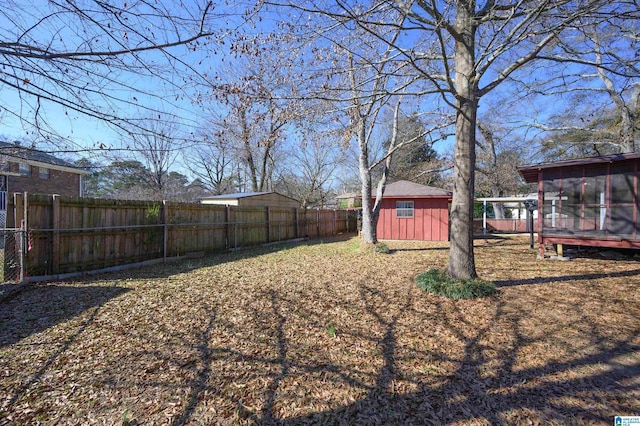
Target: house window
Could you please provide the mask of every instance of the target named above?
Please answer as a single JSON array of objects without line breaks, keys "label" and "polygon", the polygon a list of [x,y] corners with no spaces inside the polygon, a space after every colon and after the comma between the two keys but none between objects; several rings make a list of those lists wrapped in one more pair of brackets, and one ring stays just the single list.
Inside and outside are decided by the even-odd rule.
[{"label": "house window", "polygon": [[31,176],[31,167],[29,164],[23,163],[19,163],[19,174],[23,176]]},{"label": "house window", "polygon": [[414,201],[396,201],[396,217],[401,218],[412,218],[414,215]]},{"label": "house window", "polygon": [[50,177],[50,171],[48,168],[40,167],[39,168],[39,177],[42,179],[49,179]]}]

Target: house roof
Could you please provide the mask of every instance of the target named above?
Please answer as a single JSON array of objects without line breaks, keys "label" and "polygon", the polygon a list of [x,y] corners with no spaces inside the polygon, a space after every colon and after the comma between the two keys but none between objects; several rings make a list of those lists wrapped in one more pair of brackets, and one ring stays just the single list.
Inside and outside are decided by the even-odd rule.
[{"label": "house roof", "polygon": [[243,193],[234,193],[211,196],[202,197],[199,199],[215,199],[221,200],[234,199],[239,199],[258,196],[272,194],[291,199],[291,200],[298,201],[291,197],[275,192],[247,192]]},{"label": "house roof", "polygon": [[21,146],[16,143],[0,142],[0,155],[4,155],[22,160],[29,164],[55,166],[53,168],[79,174],[89,173],[74,166],[71,163],[56,157],[43,151],[27,147]]},{"label": "house roof", "polygon": [[538,181],[538,170],[569,167],[580,166],[595,164],[603,164],[636,159],[640,158],[640,153],[627,153],[625,154],[617,154],[568,160],[527,165],[516,167],[520,174],[527,183],[534,183]]},{"label": "house roof", "polygon": [[449,198],[452,196],[452,192],[444,189],[423,185],[404,180],[385,185],[384,197],[390,198],[405,197],[444,197]]}]

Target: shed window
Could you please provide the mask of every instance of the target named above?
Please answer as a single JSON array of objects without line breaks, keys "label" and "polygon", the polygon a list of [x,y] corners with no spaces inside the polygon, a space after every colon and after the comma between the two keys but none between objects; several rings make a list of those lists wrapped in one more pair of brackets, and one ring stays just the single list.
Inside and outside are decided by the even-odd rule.
[{"label": "shed window", "polygon": [[31,176],[31,167],[29,164],[23,163],[19,163],[19,174],[23,176]]},{"label": "shed window", "polygon": [[40,167],[39,168],[39,177],[42,179],[49,179],[50,177],[50,171],[48,168]]},{"label": "shed window", "polygon": [[414,215],[414,201],[396,201],[396,217],[401,218],[412,218]]}]

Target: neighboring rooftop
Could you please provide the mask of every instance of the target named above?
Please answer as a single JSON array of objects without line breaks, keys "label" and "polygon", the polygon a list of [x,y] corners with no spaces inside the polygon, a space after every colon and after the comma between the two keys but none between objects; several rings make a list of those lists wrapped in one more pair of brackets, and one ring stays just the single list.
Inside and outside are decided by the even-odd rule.
[{"label": "neighboring rooftop", "polygon": [[4,155],[19,159],[58,166],[68,168],[74,169],[81,174],[83,171],[70,163],[45,152],[29,147],[23,146],[17,143],[0,142],[0,155]]},{"label": "neighboring rooftop", "polygon": [[246,199],[254,197],[258,197],[258,199],[272,199],[276,198],[281,200],[286,199],[294,202],[299,203],[299,201],[291,197],[275,192],[244,192],[242,193],[234,193],[210,196],[206,196],[200,197],[201,202],[211,201],[216,204],[220,203],[216,201],[231,201],[235,200],[237,201],[245,199],[247,202],[253,202]]},{"label": "neighboring rooftop", "polygon": [[236,199],[245,198],[263,195],[274,194],[294,200],[293,198],[279,193],[273,192],[245,192],[243,193],[234,193],[226,194],[211,196],[205,196],[200,199]]},{"label": "neighboring rooftop", "polygon": [[269,194],[269,192],[247,192],[243,193],[234,193],[226,194],[211,196],[206,196],[200,198],[202,199],[232,199],[243,198],[262,195]]}]

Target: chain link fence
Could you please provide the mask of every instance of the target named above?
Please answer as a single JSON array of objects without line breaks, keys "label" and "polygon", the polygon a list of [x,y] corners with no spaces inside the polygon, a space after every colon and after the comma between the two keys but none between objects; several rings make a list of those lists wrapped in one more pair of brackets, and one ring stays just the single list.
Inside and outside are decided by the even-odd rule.
[{"label": "chain link fence", "polygon": [[18,283],[24,280],[24,257],[23,255],[26,243],[24,230],[19,229],[0,229],[0,283]]}]

